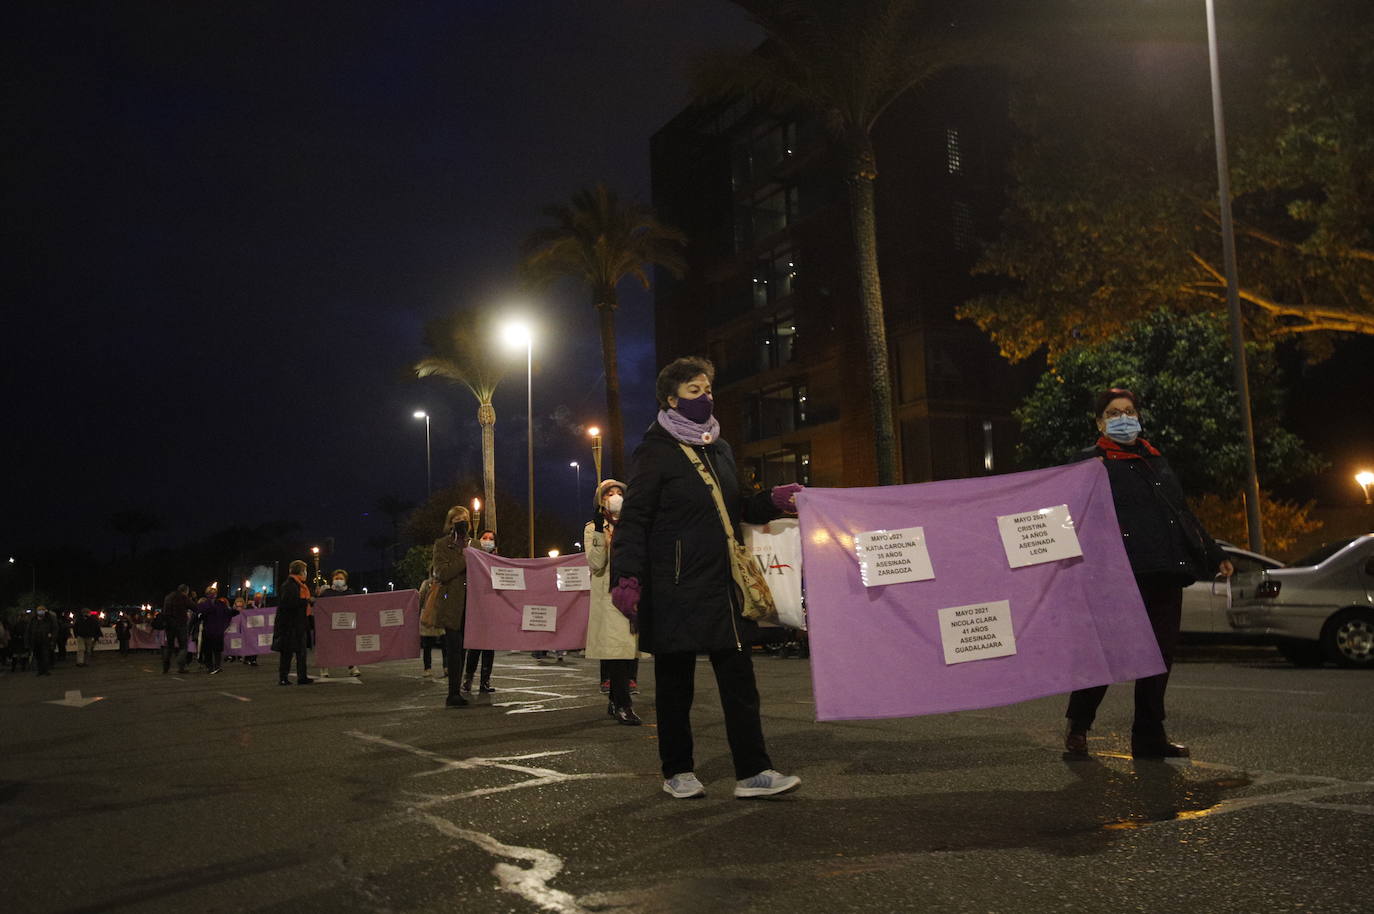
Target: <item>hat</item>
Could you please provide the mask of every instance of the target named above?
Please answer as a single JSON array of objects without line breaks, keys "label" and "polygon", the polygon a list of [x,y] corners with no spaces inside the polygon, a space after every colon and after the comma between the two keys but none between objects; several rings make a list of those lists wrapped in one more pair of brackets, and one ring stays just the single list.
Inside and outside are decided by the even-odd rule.
[{"label": "hat", "polygon": [[612,486],[618,486],[624,491],[628,491],[628,486],[624,483],[618,480],[611,478],[607,478],[598,484],[594,494],[593,504],[595,508],[600,508],[604,497],[605,491]]}]

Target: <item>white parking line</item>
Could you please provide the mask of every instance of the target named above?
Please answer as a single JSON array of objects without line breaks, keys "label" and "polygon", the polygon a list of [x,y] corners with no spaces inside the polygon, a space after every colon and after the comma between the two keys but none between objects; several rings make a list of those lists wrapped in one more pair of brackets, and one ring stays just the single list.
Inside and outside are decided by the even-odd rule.
[{"label": "white parking line", "polygon": [[1170,683],[1170,688],[1174,689],[1220,691],[1232,691],[1277,694],[1300,695],[1325,695],[1325,691],[1299,690],[1269,689],[1244,687],[1218,686],[1191,685]]}]

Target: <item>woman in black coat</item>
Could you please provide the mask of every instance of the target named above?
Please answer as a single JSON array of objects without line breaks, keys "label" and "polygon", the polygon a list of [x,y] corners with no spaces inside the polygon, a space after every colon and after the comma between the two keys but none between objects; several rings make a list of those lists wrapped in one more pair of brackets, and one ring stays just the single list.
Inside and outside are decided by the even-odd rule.
[{"label": "woman in black coat", "polygon": [[705,790],[695,776],[690,718],[697,653],[708,653],[717,679],[737,780],[736,797],[768,796],[796,789],[801,779],[774,771],[764,743],[749,645],[757,627],[741,616],[742,601],[731,572],[727,537],[713,494],[683,449],[686,444],[710,470],[726,505],[737,541],[742,542],[740,520],[763,524],[791,508],[798,485],[786,485],[750,496],[740,494],[732,449],[721,439],[710,393],[714,367],[705,359],[683,358],[666,365],[657,380],[657,397],[662,410],[634,454],[633,469],[617,529],[610,574],[612,601],[640,634],[640,648],[654,654],[659,745],[665,791],[677,798],[701,797]]},{"label": "woman in black coat", "polygon": [[[1229,560],[1187,506],[1179,481],[1160,452],[1141,436],[1137,396],[1129,390],[1114,388],[1098,393],[1094,405],[1099,437],[1095,445],[1082,453],[1082,459],[1099,458],[1105,463],[1124,546],[1167,670],[1163,674],[1138,680],[1135,685],[1135,713],[1132,731],[1132,755],[1138,758],[1188,757],[1188,747],[1170,742],[1166,734],[1164,698],[1180,626],[1183,587],[1216,573],[1228,577],[1234,572]],[[1070,723],[1065,745],[1068,754],[1087,755],[1087,734],[1108,687],[1100,686],[1072,692],[1066,715]]]},{"label": "woman in black coat", "polygon": [[298,685],[310,684],[315,681],[307,676],[306,658],[307,610],[313,599],[309,587],[305,581],[307,567],[305,561],[295,560],[288,565],[289,576],[281,585],[279,600],[276,610],[274,628],[274,648],[280,652],[279,669],[279,685],[291,685],[289,675],[293,654],[296,659]]}]

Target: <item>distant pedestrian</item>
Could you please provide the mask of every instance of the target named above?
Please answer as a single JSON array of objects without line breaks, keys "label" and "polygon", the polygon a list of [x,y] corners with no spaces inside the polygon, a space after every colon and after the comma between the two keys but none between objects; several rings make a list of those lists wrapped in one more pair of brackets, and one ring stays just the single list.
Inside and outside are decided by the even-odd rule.
[{"label": "distant pedestrian", "polygon": [[[317,590],[316,597],[320,599],[354,595],[355,591],[350,587],[348,573],[345,569],[337,569],[332,572],[330,583],[322,586]],[[355,677],[361,677],[361,672],[357,666],[349,664],[348,671],[349,675]],[[321,678],[330,678],[330,669],[326,668],[321,668],[320,674]]]},{"label": "distant pedestrian", "polygon": [[69,613],[59,611],[56,615],[58,631],[55,641],[55,651],[53,663],[65,662],[67,655],[67,642],[73,638],[73,625]]},{"label": "distant pedestrian", "polygon": [[590,606],[585,657],[601,661],[602,679],[609,693],[608,713],[621,724],[638,725],[643,723],[632,707],[630,683],[634,678],[638,652],[638,638],[625,616],[616,609],[610,597],[609,573],[615,526],[619,519],[624,500],[625,485],[616,479],[606,479],[599,484],[594,495],[594,518],[585,526],[583,537],[591,579]]},{"label": "distant pedestrian", "polygon": [[222,663],[225,633],[233,617],[238,615],[239,611],[230,607],[226,601],[220,597],[214,587],[207,590],[206,597],[197,607],[200,624],[200,636],[202,640],[202,652],[210,675],[217,674],[222,670]]},{"label": "distant pedestrian", "polygon": [[121,614],[115,623],[114,628],[115,635],[118,643],[118,649],[121,656],[128,655],[132,629],[132,625],[126,614]]},{"label": "distant pedestrian", "polygon": [[83,609],[78,615],[75,621],[74,631],[77,642],[77,666],[81,667],[93,662],[94,652],[103,632],[98,614],[88,609]]},{"label": "distant pedestrian", "polygon": [[273,649],[279,652],[279,685],[286,686],[292,685],[289,676],[293,656],[296,662],[297,685],[313,684],[314,680],[308,677],[306,653],[307,611],[313,601],[309,586],[306,582],[307,566],[304,561],[296,560],[288,565],[289,577],[282,583],[275,618]]},{"label": "distant pedestrian", "polygon": [[46,606],[40,604],[35,610],[33,617],[29,622],[25,634],[25,644],[34,660],[38,677],[50,675],[54,644],[59,634],[61,627],[55,613],[50,613]]},{"label": "distant pedestrian", "polygon": [[470,514],[464,506],[454,506],[446,513],[443,535],[433,544],[432,575],[439,590],[437,606],[437,622],[444,628],[448,671],[447,707],[462,707],[469,704],[460,692],[460,679],[462,672],[467,569],[464,551],[470,540]]},{"label": "distant pedestrian", "polygon": [[[479,693],[489,694],[496,691],[490,682],[494,662],[495,650],[465,650],[464,659],[464,674],[462,684],[462,692],[471,694],[474,676],[480,663],[481,670],[479,682]],[[493,555],[498,554],[494,530],[483,530],[475,543],[480,550]]]},{"label": "distant pedestrian", "polygon": [[164,599],[162,617],[164,625],[163,664],[163,674],[169,673],[172,656],[178,656],[178,674],[185,674],[189,662],[188,643],[189,626],[192,615],[195,611],[195,604],[190,597],[188,584],[180,585]]},{"label": "distant pedestrian", "polygon": [[[241,614],[247,610],[248,606],[244,597],[241,595],[235,598],[234,605],[237,614]],[[245,654],[241,657],[243,665],[253,667],[257,666],[257,654]],[[244,631],[243,621],[239,623],[241,632]],[[246,640],[246,631],[244,635]],[[248,643],[245,639],[245,644]]]}]

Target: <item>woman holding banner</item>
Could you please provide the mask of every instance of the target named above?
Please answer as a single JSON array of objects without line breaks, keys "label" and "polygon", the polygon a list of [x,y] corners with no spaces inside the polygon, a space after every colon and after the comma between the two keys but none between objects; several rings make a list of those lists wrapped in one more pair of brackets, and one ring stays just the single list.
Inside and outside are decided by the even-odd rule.
[{"label": "woman holding banner", "polygon": [[[1099,458],[1105,465],[1127,556],[1165,664],[1165,673],[1136,681],[1131,747],[1135,758],[1188,757],[1188,747],[1171,742],[1166,735],[1164,698],[1180,627],[1183,588],[1199,579],[1210,578],[1214,572],[1227,577],[1234,573],[1230,561],[1188,508],[1179,481],[1158,449],[1142,438],[1137,394],[1124,388],[1112,388],[1095,395],[1094,414],[1099,436],[1095,445],[1081,453],[1081,459]],[[1087,735],[1106,690],[1106,685],[1073,691],[1066,714],[1070,722],[1064,748],[1069,755],[1087,756]]]},{"label": "woman holding banner", "polygon": [[444,524],[444,535],[434,542],[431,576],[439,590],[436,608],[437,623],[444,629],[447,661],[448,683],[447,707],[463,707],[469,705],[460,690],[463,661],[463,631],[465,615],[466,583],[466,559],[464,553],[470,539],[470,514],[464,506],[455,506],[447,512]]},{"label": "woman holding banner", "polygon": [[630,686],[638,655],[638,640],[627,619],[615,607],[611,600],[609,580],[610,562],[615,527],[623,506],[625,487],[619,480],[607,479],[599,484],[594,495],[594,519],[585,526],[583,540],[591,576],[590,608],[585,657],[601,661],[602,679],[609,681],[608,713],[622,725],[640,725],[642,721],[633,709]]},{"label": "woman holding banner", "polygon": [[[479,683],[479,690],[483,695],[496,692],[490,681],[494,664],[495,650],[469,650],[465,651],[464,670],[461,691],[471,694],[474,676],[477,671],[479,663],[481,668]],[[489,554],[497,554],[497,546],[494,531],[488,529],[481,531],[476,542],[477,547]]]},{"label": "woman holding banner", "polygon": [[734,581],[726,524],[740,543],[740,520],[763,524],[792,509],[799,485],[789,484],[747,496],[740,492],[732,449],[720,438],[710,389],[715,369],[708,360],[693,357],[676,359],[660,372],[655,386],[660,411],[634,455],[634,470],[615,530],[610,577],[612,602],[639,635],[641,648],[654,654],[659,745],[664,791],[676,799],[704,796],[704,788],[695,775],[690,720],[697,653],[708,653],[717,681],[737,781],[733,794],[738,798],[771,796],[797,789],[801,779],[773,770],[762,734],[759,699],[750,653],[755,624],[742,617],[742,599]]}]

